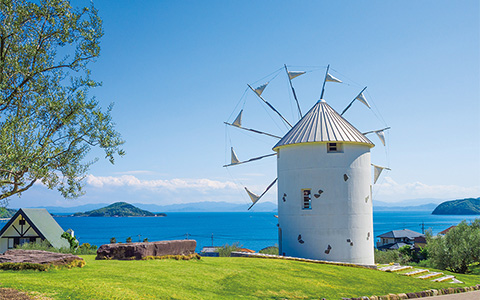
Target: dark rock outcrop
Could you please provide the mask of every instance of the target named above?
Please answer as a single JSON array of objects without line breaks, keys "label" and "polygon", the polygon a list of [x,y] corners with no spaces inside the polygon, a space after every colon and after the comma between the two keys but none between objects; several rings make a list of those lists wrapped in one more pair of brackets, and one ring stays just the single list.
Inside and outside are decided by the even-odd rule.
[{"label": "dark rock outcrop", "polygon": [[183,255],[193,254],[195,252],[196,244],[196,240],[173,240],[171,241],[165,241],[151,242],[137,243],[115,244],[106,244],[101,246],[97,251],[97,255],[96,259],[115,259],[120,260],[141,259],[147,256]]},{"label": "dark rock outcrop", "polygon": [[4,254],[0,255],[0,263],[31,263],[40,264],[63,265],[68,265],[76,260],[83,260],[82,258],[72,254],[57,253],[45,251],[37,250],[26,250],[16,249],[14,250],[7,250]]}]

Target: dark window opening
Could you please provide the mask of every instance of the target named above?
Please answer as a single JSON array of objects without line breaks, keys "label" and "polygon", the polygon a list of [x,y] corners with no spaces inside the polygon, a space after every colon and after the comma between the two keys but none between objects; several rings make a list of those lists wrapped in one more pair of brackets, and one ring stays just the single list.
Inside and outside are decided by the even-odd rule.
[{"label": "dark window opening", "polygon": [[327,143],[327,152],[330,153],[339,153],[343,152],[342,144],[340,143]]},{"label": "dark window opening", "polygon": [[310,209],[312,208],[311,203],[311,189],[302,189],[302,197],[303,201],[302,205],[302,209]]}]

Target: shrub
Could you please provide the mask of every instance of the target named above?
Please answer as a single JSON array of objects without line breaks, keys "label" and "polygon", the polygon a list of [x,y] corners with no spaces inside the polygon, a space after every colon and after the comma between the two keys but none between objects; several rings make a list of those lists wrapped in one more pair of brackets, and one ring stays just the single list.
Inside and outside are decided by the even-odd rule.
[{"label": "shrub", "polygon": [[52,252],[63,253],[72,253],[72,249],[64,247],[60,248],[60,249],[52,247],[49,241],[47,240],[40,241],[42,242],[27,243],[20,245],[15,246],[16,249],[29,250],[39,250]]},{"label": "shrub", "polygon": [[228,244],[228,243],[217,249],[218,252],[220,257],[229,257],[231,256],[231,252],[237,251],[242,246],[239,246],[239,242],[236,242],[231,245]]},{"label": "shrub", "polygon": [[79,245],[79,241],[77,240],[75,236],[73,236],[69,233],[68,232],[64,232],[61,236],[62,238],[67,239],[68,243],[69,241],[70,249],[75,250],[77,249]]},{"label": "shrub", "polygon": [[148,242],[148,238],[144,238],[143,241],[144,242]]},{"label": "shrub", "polygon": [[0,269],[5,270],[19,270],[17,271],[24,270],[29,270],[46,271],[49,269],[50,265],[46,265],[33,263],[0,263]]},{"label": "shrub", "polygon": [[266,248],[260,250],[259,253],[265,254],[278,255],[279,255],[279,250],[278,246],[275,245],[275,246],[266,247]]},{"label": "shrub", "polygon": [[382,264],[396,263],[400,263],[400,254],[398,250],[391,250],[383,251],[376,249],[374,251],[375,263]]},{"label": "shrub", "polygon": [[112,244],[115,244],[117,242],[115,237],[113,237],[110,239],[110,243]]},{"label": "shrub", "polygon": [[129,237],[126,239],[126,243],[132,243],[132,239],[133,238]]},{"label": "shrub", "polygon": [[99,248],[95,245],[91,245],[88,243],[82,243],[78,248],[76,252],[76,254],[96,254],[97,248]]},{"label": "shrub", "polygon": [[433,237],[430,232],[426,234],[428,254],[433,265],[437,268],[447,270],[458,273],[465,273],[469,271],[469,267],[474,263],[480,261],[480,219],[476,219],[468,225],[465,220],[460,223],[449,231],[445,236],[437,236]]}]

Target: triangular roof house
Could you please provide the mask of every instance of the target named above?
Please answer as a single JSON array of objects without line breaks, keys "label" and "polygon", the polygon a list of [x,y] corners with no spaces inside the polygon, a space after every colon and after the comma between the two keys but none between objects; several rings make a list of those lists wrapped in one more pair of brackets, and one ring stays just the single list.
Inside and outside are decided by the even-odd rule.
[{"label": "triangular roof house", "polygon": [[55,248],[69,247],[69,244],[67,240],[61,237],[64,231],[48,212],[46,209],[34,209],[20,208],[15,214],[0,231],[0,252],[4,252],[9,249],[15,248],[15,246],[30,242],[39,242],[46,239]]},{"label": "triangular roof house", "polygon": [[320,143],[331,142],[354,143],[368,144],[371,148],[375,145],[357,129],[352,125],[323,100],[319,100],[307,113],[272,149],[276,150],[280,147],[297,144],[306,143]]}]

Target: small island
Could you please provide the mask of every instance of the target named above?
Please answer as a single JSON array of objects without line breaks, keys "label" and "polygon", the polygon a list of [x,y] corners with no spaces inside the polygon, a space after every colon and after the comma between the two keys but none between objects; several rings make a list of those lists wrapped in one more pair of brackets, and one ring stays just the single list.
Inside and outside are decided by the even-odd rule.
[{"label": "small island", "polygon": [[1,208],[0,209],[0,218],[9,218],[13,217],[13,216],[17,211],[17,209],[11,209],[3,207]]},{"label": "small island", "polygon": [[465,199],[447,201],[442,203],[437,206],[432,213],[434,215],[480,215],[480,198],[469,198]]},{"label": "small island", "polygon": [[164,217],[167,215],[164,213],[157,213],[157,214],[141,209],[130,204],[125,202],[117,202],[108,206],[98,209],[90,211],[74,213],[72,216],[87,217]]}]

